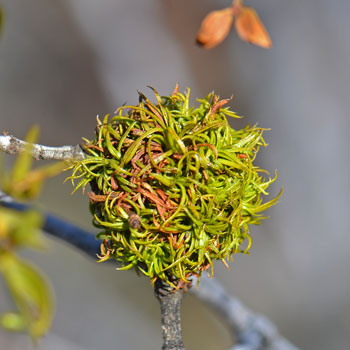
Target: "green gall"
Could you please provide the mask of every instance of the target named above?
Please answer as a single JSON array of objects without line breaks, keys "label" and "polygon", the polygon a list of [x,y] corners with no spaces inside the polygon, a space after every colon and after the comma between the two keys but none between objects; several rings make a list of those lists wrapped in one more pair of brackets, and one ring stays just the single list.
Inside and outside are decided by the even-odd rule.
[{"label": "green gall", "polygon": [[176,91],[170,96],[160,97],[154,89],[156,100],[154,104],[141,93],[138,106],[123,106],[112,116],[107,115],[102,122],[98,120],[95,139],[91,141],[85,140],[86,158],[73,166],[72,180],[81,179],[74,190],[91,184],[90,205],[94,225],[102,230],[98,237],[102,240],[100,261],[113,258],[122,263],[122,270],[135,267],[150,278],[153,284],[158,278],[178,288],[188,283],[191,275],[200,276],[203,270],[213,269],[213,260],[226,260],[235,253],[248,251],[251,245],[248,224],[259,224],[262,218],[260,212],[274,204],[279,196],[266,203],[261,202],[263,195],[267,195],[266,189],[277,177],[265,179],[261,174],[267,172],[252,164],[260,147],[266,145],[262,136],[264,129],[247,125],[243,130],[234,130],[225,118],[238,116],[224,106],[229,100],[220,100],[213,92],[200,101],[197,107],[189,107],[189,90],[184,95]]}]

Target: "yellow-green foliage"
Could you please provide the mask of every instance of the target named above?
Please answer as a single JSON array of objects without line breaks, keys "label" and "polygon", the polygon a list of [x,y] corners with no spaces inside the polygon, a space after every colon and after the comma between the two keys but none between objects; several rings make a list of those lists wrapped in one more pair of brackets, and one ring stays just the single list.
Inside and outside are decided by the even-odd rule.
[{"label": "yellow-green foliage", "polygon": [[[0,274],[8,289],[17,309],[0,315],[0,326],[12,331],[26,331],[34,341],[45,334],[50,328],[54,312],[54,300],[51,289],[46,279],[38,269],[17,255],[17,250],[24,248],[44,249],[45,245],[43,234],[40,230],[43,223],[43,217],[36,211],[27,211],[21,212],[0,206]],[[27,149],[17,157],[13,169],[9,172],[3,171],[0,164],[0,184],[2,189],[12,197],[22,199],[32,198],[38,195],[45,179],[58,174],[64,168],[62,162],[32,170],[31,144],[37,140],[38,128],[34,127],[28,133],[26,139],[28,143]]]},{"label": "yellow-green foliage", "polygon": [[[197,275],[212,266],[214,260],[223,260],[238,252],[247,252],[251,245],[248,224],[259,224],[261,217],[259,213],[274,204],[277,198],[262,204],[262,194],[267,194],[266,189],[274,180],[270,178],[266,180],[259,174],[264,171],[253,165],[253,161],[260,146],[265,146],[262,128],[248,126],[241,130],[231,128],[225,116],[237,117],[232,111],[223,107],[229,100],[221,100],[212,93],[200,101],[194,109],[189,106],[189,91],[184,94],[176,92],[170,96],[160,97],[155,90],[156,104],[151,103],[142,93],[138,106],[123,106],[112,116],[106,116],[102,122],[98,122],[95,139],[85,143],[86,158],[75,165],[71,179],[82,178],[75,188],[85,187],[89,182],[92,190],[89,194],[91,211],[94,217],[94,224],[103,231],[97,236],[104,240],[101,251],[101,261],[113,258],[123,263],[124,270],[135,266],[154,282],[157,278],[180,287],[193,274]],[[246,248],[241,248],[246,240]]]},{"label": "yellow-green foliage", "polygon": [[10,209],[0,208],[0,273],[16,305],[17,310],[13,312],[6,312],[0,316],[0,325],[8,330],[17,331],[27,331],[34,341],[42,336],[47,332],[51,325],[54,311],[54,303],[51,289],[45,278],[38,269],[17,255],[15,251],[21,247],[43,248],[43,238],[39,228],[42,224],[42,216],[37,212],[33,211],[29,211],[21,213]]}]

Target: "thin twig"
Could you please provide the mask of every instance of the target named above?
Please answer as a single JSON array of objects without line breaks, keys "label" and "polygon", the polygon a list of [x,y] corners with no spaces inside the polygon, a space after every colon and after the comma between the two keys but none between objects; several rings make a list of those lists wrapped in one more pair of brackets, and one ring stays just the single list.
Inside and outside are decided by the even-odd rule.
[{"label": "thin twig", "polygon": [[185,350],[182,337],[181,322],[180,312],[181,306],[182,301],[185,293],[183,289],[179,289],[175,291],[169,286],[162,283],[161,281],[157,280],[154,289],[156,297],[160,303],[161,311],[161,319],[162,337],[163,341],[162,350]]},{"label": "thin twig", "polygon": [[202,301],[212,307],[215,312],[219,313],[230,328],[237,342],[230,350],[299,350],[296,347],[278,333],[276,326],[268,319],[264,316],[253,312],[248,308],[239,300],[228,293],[218,281],[203,274],[199,284],[196,288],[197,278],[192,279],[193,287],[189,290]]},{"label": "thin twig", "polygon": [[[97,258],[97,254],[100,254],[100,247],[101,241],[99,241],[95,238],[95,234],[80,228],[70,223],[51,214],[41,212],[44,219],[44,223],[42,229],[44,232],[73,246],[96,260]],[[7,207],[18,211],[33,210],[39,210],[30,205],[16,202],[9,196],[0,191],[0,206]]]},{"label": "thin twig", "polygon": [[[218,281],[203,274],[201,278],[201,281],[197,287],[197,278],[193,277],[192,282],[193,287],[189,289],[193,294],[206,304],[210,305],[214,311],[220,314],[224,320],[229,326],[237,342],[230,350],[298,350],[298,348],[292,344],[278,333],[276,326],[264,316],[253,312],[249,309],[236,298],[228,293]],[[179,337],[181,335],[180,312],[181,301],[183,297],[182,290],[170,293],[166,293],[166,288],[162,285],[156,292],[157,297],[161,304],[163,340],[164,339],[163,349],[184,349]],[[96,253],[100,252],[100,242],[95,239],[93,233],[81,229],[76,226],[54,216],[49,214],[43,214],[45,221],[43,228],[44,232],[60,239],[77,248],[96,260]],[[14,202],[11,198],[0,191],[0,205],[22,211],[33,208],[32,206]],[[172,339],[181,347],[169,347],[173,345]]]},{"label": "thin twig", "polygon": [[[80,160],[85,158],[85,154],[79,145],[74,146],[70,145],[58,147],[51,147],[38,144],[33,144],[31,152],[34,158],[40,160],[44,159],[59,160],[72,160],[70,159]],[[22,152],[26,148],[27,142],[21,140],[13,136],[9,135],[0,135],[0,150],[10,154],[16,154]]]}]

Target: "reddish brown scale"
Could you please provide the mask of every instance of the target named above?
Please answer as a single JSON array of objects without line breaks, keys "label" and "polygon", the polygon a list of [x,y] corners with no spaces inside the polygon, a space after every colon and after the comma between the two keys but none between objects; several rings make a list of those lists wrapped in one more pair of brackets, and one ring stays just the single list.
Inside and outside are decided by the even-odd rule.
[{"label": "reddish brown scale", "polygon": [[175,159],[180,160],[181,159],[183,155],[179,154],[174,154],[171,156]]},{"label": "reddish brown scale", "polygon": [[84,148],[89,148],[87,149],[92,148],[93,148],[98,150],[103,153],[104,151],[102,147],[99,147],[95,145],[85,145]]},{"label": "reddish brown scale", "polygon": [[172,96],[175,96],[175,98],[179,90],[179,84],[176,84],[175,88],[172,94]]},{"label": "reddish brown scale", "polygon": [[241,159],[248,159],[248,156],[245,154],[238,154],[238,158]]},{"label": "reddish brown scale", "polygon": [[129,193],[125,193],[121,192],[121,194],[120,198],[119,198],[117,203],[116,206],[117,211],[119,208],[120,207],[121,207],[122,202],[124,199],[125,198],[129,195]]},{"label": "reddish brown scale", "polygon": [[140,193],[145,197],[146,197],[154,203],[159,205],[165,208],[169,209],[173,209],[173,207],[170,207],[164,203],[164,201],[155,194],[148,191],[140,187],[136,190]]},{"label": "reddish brown scale", "polygon": [[140,168],[136,165],[136,161],[140,160],[140,159],[147,151],[143,148],[141,149],[137,152],[135,154],[131,160],[131,163],[134,168]]},{"label": "reddish brown scale", "polygon": [[131,196],[131,200],[134,202],[137,202],[139,197],[140,197],[140,193],[136,193],[132,198]]},{"label": "reddish brown scale", "polygon": [[175,245],[177,246],[173,248],[177,249],[181,248],[184,242],[184,238],[182,238],[180,242],[180,243],[175,242],[178,243]]},{"label": "reddish brown scale", "polygon": [[105,195],[100,195],[96,194],[93,192],[89,192],[88,195],[89,199],[93,202],[102,202],[106,201],[107,197],[108,197],[109,201],[110,200],[117,198],[119,195],[119,193],[116,193],[112,192],[111,194]]},{"label": "reddish brown scale", "polygon": [[130,215],[134,213],[131,210],[131,205],[126,203],[121,203],[120,206],[126,213]]},{"label": "reddish brown scale", "polygon": [[216,99],[214,103],[216,103],[211,107],[209,115],[210,116],[216,113],[220,108],[226,104],[231,100],[232,100],[233,96],[229,99],[225,99],[218,102],[218,98]]},{"label": "reddish brown scale", "polygon": [[153,215],[152,220],[157,229],[161,228],[160,227],[160,224],[157,222],[155,217],[153,213]]},{"label": "reddish brown scale", "polygon": [[166,211],[164,207],[162,207],[158,204],[156,204],[157,209],[159,214],[163,221],[167,220],[165,219],[165,215]]},{"label": "reddish brown scale", "polygon": [[189,198],[192,199],[192,195],[190,190],[188,187],[187,191]]},{"label": "reddish brown scale", "polygon": [[143,134],[143,131],[141,129],[133,128],[132,130],[131,128],[131,133],[134,135],[139,136]]},{"label": "reddish brown scale", "polygon": [[161,198],[164,202],[166,202],[168,197],[167,197],[163,191],[159,188],[157,188],[156,191],[157,193]]},{"label": "reddish brown scale", "polygon": [[113,190],[117,190],[119,186],[118,185],[118,184],[112,175],[111,180],[111,187]]},{"label": "reddish brown scale", "polygon": [[127,145],[133,143],[134,141],[134,140],[127,138],[126,137],[123,144]]}]

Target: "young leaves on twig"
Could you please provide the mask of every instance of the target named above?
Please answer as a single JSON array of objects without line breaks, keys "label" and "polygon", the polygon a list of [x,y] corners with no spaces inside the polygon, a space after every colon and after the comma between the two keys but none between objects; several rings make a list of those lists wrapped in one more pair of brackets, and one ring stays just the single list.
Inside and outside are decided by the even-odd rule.
[{"label": "young leaves on twig", "polygon": [[38,212],[34,211],[17,212],[11,209],[4,208],[0,208],[0,273],[15,303],[17,310],[13,312],[7,312],[0,315],[0,325],[6,329],[12,331],[27,331],[34,341],[45,334],[51,326],[54,310],[54,302],[51,289],[45,278],[37,269],[18,256],[16,253],[17,248],[28,247],[39,249],[45,248],[45,242],[39,228],[43,223],[43,218]]},{"label": "young leaves on twig", "polygon": [[1,315],[0,320],[0,325],[8,330],[17,331],[27,331],[34,341],[45,334],[50,327],[53,315],[54,304],[51,289],[45,279],[36,268],[14,254],[13,252],[0,248],[0,271],[18,309],[18,312],[11,312]]},{"label": "young leaves on twig", "polygon": [[67,166],[64,162],[56,162],[52,164],[40,167],[32,170],[33,158],[31,154],[32,144],[36,142],[39,132],[39,128],[36,126],[30,129],[26,137],[27,144],[25,150],[18,155],[11,173],[8,174],[4,172],[0,173],[0,184],[3,190],[14,198],[19,199],[27,199],[36,197],[40,193],[43,183],[47,178],[55,176],[62,172]]},{"label": "young leaves on twig", "polygon": [[[54,302],[51,289],[45,278],[36,268],[18,256],[16,252],[19,248],[28,247],[41,250],[45,246],[42,234],[39,229],[43,224],[43,218],[38,212],[34,211],[17,212],[11,209],[0,207],[0,272],[17,308],[16,312],[8,312],[0,315],[0,326],[12,331],[27,331],[34,341],[45,334],[51,326],[54,310]],[[28,132],[26,148],[19,154],[11,171],[7,173],[1,169],[0,176],[1,188],[13,198],[27,199],[38,195],[44,180],[61,172],[66,165],[62,162],[57,162],[51,165],[31,170],[33,161],[31,153],[32,144],[36,141],[39,129],[35,127]]]}]

